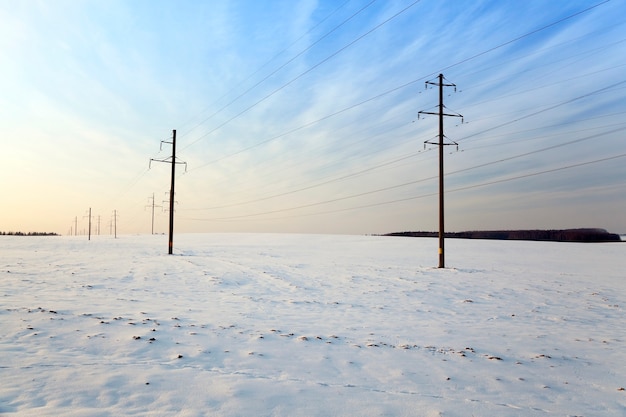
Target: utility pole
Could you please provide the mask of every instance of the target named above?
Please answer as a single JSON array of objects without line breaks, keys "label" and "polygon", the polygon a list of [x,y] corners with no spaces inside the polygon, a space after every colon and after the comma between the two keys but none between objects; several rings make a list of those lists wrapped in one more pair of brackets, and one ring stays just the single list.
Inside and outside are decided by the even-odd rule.
[{"label": "utility pole", "polygon": [[98,221],[97,234],[99,237],[100,233],[100,227],[101,217],[102,216],[98,215]]},{"label": "utility pole", "polygon": [[[92,224],[91,208],[89,208],[88,215],[89,220],[88,222],[89,226],[88,231],[88,240],[90,240],[91,234],[91,222]],[[86,216],[85,216],[83,217],[88,217]]]},{"label": "utility pole", "polygon": [[114,210],[113,215],[112,221],[114,232],[114,238],[117,238],[117,227],[116,227],[118,215],[117,212],[117,210]]},{"label": "utility pole", "polygon": [[[443,120],[444,116],[459,117],[464,117],[456,113],[444,113],[443,92],[443,87],[454,87],[456,92],[456,85],[452,83],[445,83],[443,74],[439,74],[436,81],[426,81],[426,88],[429,85],[434,85],[439,87],[439,108],[438,112],[432,112],[422,111],[418,112],[418,119],[420,114],[439,115],[439,138],[438,142],[439,152],[439,263],[438,268],[445,268],[445,249],[444,245],[445,237],[444,212],[444,146],[449,145],[459,145],[455,142],[449,143],[444,143],[444,125]],[[438,144],[430,141],[425,141],[425,144]]]},{"label": "utility pole", "polygon": [[187,162],[176,162],[176,130],[173,130],[172,142],[166,141],[161,141],[161,150],[163,143],[172,144],[172,157],[160,160],[156,159],[150,159],[150,165],[152,161],[161,162],[167,162],[171,163],[171,178],[170,197],[169,206],[170,210],[169,221],[169,230],[168,253],[170,256],[173,252],[173,242],[174,220],[174,206],[175,184],[175,168],[176,164],[184,164],[186,170]]},{"label": "utility pole", "polygon": [[74,235],[77,236],[77,216],[75,216],[74,227]]},{"label": "utility pole", "polygon": [[[152,221],[151,234],[154,234],[154,215],[155,207],[159,207],[161,208],[163,207],[159,205],[155,205],[155,199],[154,192],[151,197],[148,198],[152,200],[151,209],[152,207]],[[149,207],[151,206],[147,206],[145,207]]]},{"label": "utility pole", "polygon": [[[168,208],[163,208],[163,212],[169,212],[170,201],[169,197],[167,200],[163,200],[162,203],[168,205]],[[178,204],[178,201],[176,200],[173,202],[176,204]],[[164,194],[169,195],[170,193],[169,191]]]}]

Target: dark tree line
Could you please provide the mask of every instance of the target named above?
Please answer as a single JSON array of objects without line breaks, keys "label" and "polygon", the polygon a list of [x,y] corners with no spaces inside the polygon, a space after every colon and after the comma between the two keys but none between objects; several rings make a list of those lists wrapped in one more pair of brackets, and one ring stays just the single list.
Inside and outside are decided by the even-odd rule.
[{"label": "dark tree line", "polygon": [[58,234],[57,233],[49,232],[30,232],[26,233],[22,232],[8,232],[0,231],[0,235],[5,236],[54,236],[58,236]]},{"label": "dark tree line", "polygon": [[[479,231],[449,232],[445,233],[445,238],[482,239],[507,240],[559,241],[560,242],[614,242],[621,241],[620,235],[616,234],[610,233],[604,229],[588,229],[542,230],[513,230],[491,231]],[[398,232],[386,234],[386,236],[434,237],[438,236],[438,232]]]}]

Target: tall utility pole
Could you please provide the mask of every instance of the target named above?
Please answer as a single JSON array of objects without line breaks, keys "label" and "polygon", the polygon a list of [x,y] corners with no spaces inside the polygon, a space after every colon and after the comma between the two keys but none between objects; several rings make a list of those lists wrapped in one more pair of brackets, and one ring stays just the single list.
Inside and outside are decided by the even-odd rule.
[{"label": "tall utility pole", "polygon": [[77,216],[75,216],[74,227],[74,234],[76,237],[77,233]]},{"label": "tall utility pole", "polygon": [[[154,234],[154,217],[155,207],[159,207],[162,208],[162,206],[158,205],[155,204],[155,199],[154,192],[151,197],[148,198],[152,200],[151,209],[152,207],[152,221],[151,234]],[[151,206],[147,206],[145,207],[149,207]]]},{"label": "tall utility pole", "polygon": [[[438,268],[445,268],[445,249],[444,244],[445,236],[444,213],[444,146],[449,145],[459,145],[455,142],[449,143],[444,143],[444,125],[443,120],[444,116],[463,117],[462,115],[455,113],[453,114],[444,112],[443,95],[443,87],[454,87],[456,92],[456,85],[452,83],[445,83],[443,74],[439,74],[436,81],[426,81],[426,88],[429,85],[434,85],[439,87],[439,108],[438,112],[432,112],[422,111],[418,112],[418,118],[420,114],[439,115],[439,138],[438,142],[439,152],[439,263]],[[424,144],[437,144],[427,140]]]},{"label": "tall utility pole", "polygon": [[176,164],[184,164],[186,168],[186,162],[180,162],[176,161],[176,130],[173,130],[172,142],[166,141],[161,141],[161,149],[163,143],[172,144],[172,157],[160,160],[154,159],[150,159],[150,162],[154,161],[159,162],[167,162],[171,163],[171,181],[170,194],[169,207],[170,211],[169,216],[169,233],[168,250],[168,254],[173,254],[173,242],[174,220],[174,206],[175,184],[175,168]]}]

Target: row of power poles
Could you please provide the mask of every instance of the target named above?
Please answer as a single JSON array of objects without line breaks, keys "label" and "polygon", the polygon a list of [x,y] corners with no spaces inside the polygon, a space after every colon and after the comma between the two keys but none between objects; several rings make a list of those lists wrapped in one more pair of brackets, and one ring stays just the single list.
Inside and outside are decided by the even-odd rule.
[{"label": "row of power poles", "polygon": [[[115,238],[117,238],[117,221],[118,215],[117,210],[114,210],[111,219],[109,223],[110,230],[110,234],[114,235]],[[87,234],[90,241],[92,232],[92,225],[95,221],[94,220],[94,216],[92,216],[92,210],[93,209],[89,208],[86,215],[82,218],[88,218],[88,228],[86,232],[80,234]],[[73,223],[73,226],[70,227],[69,234],[74,236],[78,235],[78,216],[75,216]],[[100,235],[101,217],[99,214],[95,219],[97,219],[97,226],[95,230],[94,229],[95,234]]]}]

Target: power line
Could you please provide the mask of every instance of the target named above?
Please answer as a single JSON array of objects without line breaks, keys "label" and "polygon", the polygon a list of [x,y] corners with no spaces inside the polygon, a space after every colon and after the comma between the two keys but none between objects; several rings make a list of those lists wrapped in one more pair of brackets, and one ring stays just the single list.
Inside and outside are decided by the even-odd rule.
[{"label": "power line", "polygon": [[569,104],[576,101],[602,92],[607,91],[619,85],[626,83],[626,79],[621,81],[591,92],[558,103],[534,112],[525,115],[517,118],[483,130],[474,133],[457,140],[460,142],[493,130],[500,128],[537,115],[548,111],[553,110],[564,105]]},{"label": "power line", "polygon": [[[331,183],[367,173],[382,167],[391,165],[396,163],[416,156],[423,153],[425,151],[419,151],[388,161],[384,162],[362,170],[323,181],[288,191],[273,194],[269,196],[252,199],[241,202],[220,205],[216,206],[185,210],[207,210],[231,207],[254,203],[311,189]],[[540,130],[544,130],[547,128],[556,127],[565,124],[571,124],[571,122],[566,122],[555,124],[531,129],[527,129],[515,132],[510,132],[506,134],[508,136],[525,132]],[[623,114],[624,112],[610,113],[612,114],[579,120],[579,122],[615,115]],[[484,133],[486,131],[480,131],[476,135]],[[501,143],[501,145],[509,144],[513,142]],[[488,138],[482,137],[478,140],[484,140]],[[568,133],[574,133],[578,131],[569,131]],[[607,125],[606,128],[615,125]],[[531,140],[536,138],[524,139]],[[469,150],[476,149],[475,147]]]},{"label": "power line", "polygon": [[[563,47],[563,45],[577,41],[585,38],[590,34],[586,34],[577,38],[567,40],[551,46],[535,50],[531,53],[513,58],[506,61],[501,61],[486,68],[481,68],[473,72],[464,74],[467,78],[484,72],[488,69],[493,69],[502,65],[520,60],[546,51]],[[578,53],[572,56],[563,57],[549,63],[550,65],[558,62],[565,61],[577,56],[582,55],[588,56],[604,50],[624,42],[626,38],[608,44]],[[463,89],[465,91],[475,89],[484,85],[492,84],[496,81],[501,80],[509,80],[513,77],[536,70],[538,67],[532,67],[530,68],[526,68],[516,73],[508,74],[497,80],[492,79],[481,83],[475,83]],[[547,66],[549,64],[542,64],[539,68]],[[606,27],[603,27],[602,32],[606,31]],[[625,23],[621,22],[620,25]]]},{"label": "power line", "polygon": [[[497,143],[491,143],[487,145],[477,146],[472,146],[471,148],[460,151],[463,152],[472,151],[482,149],[486,147],[501,146],[507,146],[513,144],[558,136],[569,135],[582,132],[624,125],[626,122],[619,123],[615,123],[596,127],[566,131],[544,135],[528,137],[516,140],[509,140],[505,142]],[[546,126],[539,128],[527,129],[489,137],[480,138],[480,140],[487,140],[497,138],[510,136],[532,131],[543,130],[556,126],[560,126],[564,124],[571,124],[571,122],[562,123]],[[579,140],[575,140],[570,142],[566,142],[568,144],[576,142]],[[558,147],[562,145],[554,145]],[[588,121],[594,118],[589,118]],[[472,142],[477,142],[478,140]]]},{"label": "power line", "polygon": [[[190,131],[196,128],[204,123],[233,104],[242,97],[258,86],[302,55],[342,26],[347,23],[374,3],[377,0],[373,0],[367,4],[331,30],[327,32],[317,40],[295,55],[259,81],[238,95],[233,99],[216,111],[202,121]],[[257,73],[270,62],[283,52],[289,48],[286,48],[266,63],[260,68],[244,80],[245,81]],[[203,138],[201,137],[182,148],[182,152]],[[215,129],[216,130],[223,126],[223,125]],[[207,135],[214,131],[210,131]],[[303,34],[298,40],[302,38]]]},{"label": "power line", "polygon": [[366,32],[317,63],[289,81],[238,113],[233,116],[186,146],[185,149],[191,146],[209,135],[213,133],[250,110],[263,102],[301,78],[356,43],[400,15],[405,12],[413,6],[422,0],[415,0],[413,3],[401,10]]},{"label": "power line", "polygon": [[476,188],[497,184],[530,177],[556,172],[579,167],[607,161],[626,157],[626,153],[604,158],[569,165],[567,166],[556,168],[525,174],[518,175],[513,177],[476,184],[457,188],[450,190],[450,192],[454,192],[463,191]]},{"label": "power line", "polygon": [[[226,204],[194,210],[206,210],[230,207],[241,205],[249,204],[287,195],[307,190],[355,176],[374,170],[381,167],[386,166],[412,157],[422,152],[411,154],[361,170],[357,172],[338,177],[328,180],[319,182],[303,187],[288,191],[278,193],[264,197],[252,199],[237,203]],[[611,86],[602,88],[590,93],[585,94],[575,98],[558,103],[540,111],[531,113],[524,116],[497,126],[473,134],[458,140],[464,140],[470,137],[476,136],[497,128],[538,114],[542,112],[550,110],[571,102],[608,89],[616,85],[622,84],[624,80]],[[542,149],[544,150],[564,145],[556,145],[551,147]],[[567,144],[578,142],[579,140],[567,142]],[[506,158],[503,160],[508,160],[513,158]],[[536,130],[541,128],[531,129]]]},{"label": "power line", "polygon": [[[538,28],[467,58],[463,59],[434,72],[410,81],[388,90],[318,119],[292,129],[286,132],[255,143],[229,154],[197,166],[194,170],[199,169],[250,150],[328,119],[395,92],[408,87],[445,70],[467,62],[525,38],[539,32],[594,9],[610,1],[606,0],[592,6]],[[205,137],[211,134],[279,91],[348,47],[379,27],[414,5],[420,0],[418,0],[405,8],[370,31],[353,41],[325,59],[274,91],[267,96],[226,121],[189,144],[184,149],[188,148]],[[512,121],[507,124],[516,122]]]},{"label": "power line", "polygon": [[[554,25],[554,24],[562,22],[562,21],[589,10],[605,3],[607,2],[605,1],[606,2],[599,3],[594,6],[579,12],[564,19],[562,19],[556,22],[553,22],[552,24],[536,30],[526,35],[529,35],[535,33],[538,31]],[[352,106],[349,108],[347,108],[338,112],[324,118],[325,119],[332,116],[343,112],[348,110],[348,109],[356,107],[357,106]],[[140,176],[138,180],[130,185],[129,188],[133,187],[139,180],[147,171],[147,170],[140,174]],[[491,49],[491,50],[483,51],[483,53],[473,56],[476,57],[482,55],[492,50],[494,49]],[[503,46],[510,43],[514,41],[515,40],[512,40],[500,45]],[[457,65],[468,60],[473,58],[473,57],[467,59],[463,61],[461,61],[454,65]],[[260,145],[260,143],[255,145],[254,145],[246,149],[247,150]],[[417,79],[408,84],[409,85],[410,85],[420,80],[421,79]],[[380,96],[374,97],[376,98],[369,99],[366,101],[370,101],[383,95],[378,95]],[[385,95],[393,91],[391,90],[382,94]],[[307,124],[307,127],[313,124],[315,123],[309,123],[311,124]],[[357,105],[363,104],[366,102],[362,102]],[[274,138],[270,139],[266,141],[274,140]],[[293,131],[298,130],[301,128],[298,128]],[[226,156],[226,157],[220,159],[220,160],[225,158],[230,156]],[[281,193],[282,196],[286,193]],[[305,189],[309,188],[310,187],[305,187]],[[518,41],[521,38],[517,38]],[[244,152],[242,151],[241,151],[237,153]],[[329,183],[325,181],[324,183]],[[322,120],[324,119],[320,119],[320,121]],[[450,67],[445,67],[448,68]],[[463,138],[466,139],[468,138]]]},{"label": "power line", "polygon": [[[579,167],[626,157],[626,153],[618,155],[584,162],[547,170],[501,179],[448,190],[446,193],[452,193],[492,185],[545,174]],[[399,203],[430,197],[436,196],[438,193],[428,193],[415,196],[364,205],[350,207],[346,208],[306,214],[294,215],[289,217],[305,217],[317,215],[323,215],[374,207]],[[220,221],[234,219],[231,217],[225,217],[214,219],[188,219],[199,221]],[[287,217],[282,217],[274,220],[280,220]],[[235,218],[238,220],[241,218]]]},{"label": "power line", "polygon": [[[243,215],[222,217],[218,218],[188,218],[189,220],[204,221],[233,220],[262,216],[264,215],[290,211],[333,203],[372,194],[412,185],[430,180],[436,179],[437,175],[417,180],[369,191],[307,204],[255,213]],[[571,165],[563,167],[545,170],[529,174],[523,174],[505,179],[491,181],[453,189],[445,192],[447,193],[461,191],[467,189],[475,188],[514,180],[577,167],[606,161],[624,157],[626,154],[619,155]],[[445,175],[449,176],[522,157],[568,145],[579,141],[594,139],[600,136],[621,131],[626,130],[626,127],[599,134],[548,147],[542,149],[513,156],[451,172]],[[429,193],[427,194],[363,206],[358,206],[350,209],[366,208],[380,205],[408,201],[415,199],[437,195],[437,193]],[[323,214],[333,213],[334,211],[329,212],[323,212]]]},{"label": "power line", "polygon": [[[416,155],[426,152],[427,151],[421,151],[411,154],[389,161],[352,173],[320,182],[304,187],[268,196],[236,203],[225,205],[194,209],[186,209],[189,210],[207,210],[227,208],[255,203],[268,200],[275,198],[297,193],[333,183],[353,177],[358,176],[382,167],[391,165],[400,161],[414,157]],[[409,185],[421,182],[423,180],[418,180],[394,186],[368,192],[365,194],[371,194],[377,192]],[[345,199],[363,195],[362,194],[347,196]],[[431,179],[436,177],[431,177]]]},{"label": "power line", "polygon": [[[256,203],[308,190],[326,185],[370,172],[376,169],[394,164],[403,160],[409,159],[426,151],[420,151],[415,153],[411,154],[395,159],[352,173],[320,182],[304,187],[267,196],[241,202],[216,206],[192,209],[194,208],[185,209],[187,211],[199,211],[229,208]],[[457,174],[532,155],[600,137],[621,131],[626,130],[626,126],[557,144],[531,151],[492,161],[466,168],[453,171],[446,173],[446,176],[451,176]],[[431,176],[420,179],[389,186],[341,197],[287,209],[292,210],[325,204],[336,202],[404,187],[435,179],[438,176]],[[619,126],[625,123],[621,123],[610,126]],[[284,210],[274,210],[271,212],[279,212]],[[256,216],[261,214],[253,214],[252,216]],[[243,216],[241,218],[250,216]]]},{"label": "power line", "polygon": [[[600,6],[609,2],[611,0],[606,0],[567,16],[551,23],[529,32],[503,43],[474,55],[450,65],[445,67],[439,71],[442,72],[489,53],[508,45],[540,32],[565,21],[590,11]],[[428,75],[431,76],[436,75],[433,73]]]},{"label": "power line", "polygon": [[[538,86],[531,88],[526,87],[521,91],[516,92],[504,95],[492,97],[486,100],[470,104],[466,108],[481,106],[487,103],[499,100],[516,96],[543,89],[547,87],[551,87],[559,84],[568,83],[575,80],[594,75],[621,67],[626,66],[626,64],[621,64],[609,67],[579,75],[569,78],[562,78],[556,81],[550,81],[549,83]],[[512,77],[507,77],[508,80]]]}]

